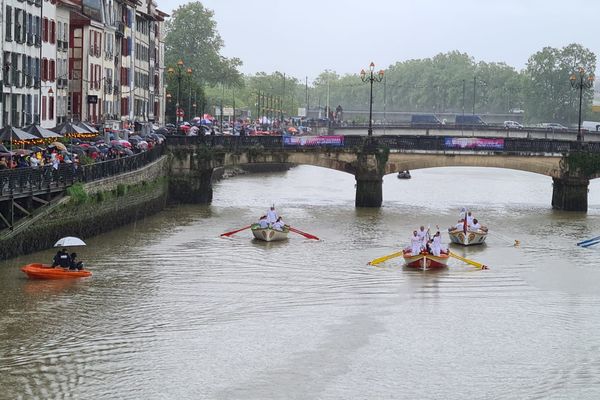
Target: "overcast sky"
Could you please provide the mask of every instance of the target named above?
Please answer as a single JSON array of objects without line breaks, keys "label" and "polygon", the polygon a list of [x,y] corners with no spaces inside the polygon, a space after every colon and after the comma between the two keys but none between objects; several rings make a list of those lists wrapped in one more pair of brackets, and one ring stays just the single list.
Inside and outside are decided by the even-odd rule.
[{"label": "overcast sky", "polygon": [[[337,0],[203,0],[204,7],[214,11],[218,30],[225,43],[222,54],[227,57],[238,57],[243,61],[242,72],[248,74],[279,71],[303,80],[306,75],[311,80],[327,68],[341,74],[357,73],[374,60],[377,69],[384,69],[398,61],[431,57],[439,53],[455,50],[468,53],[478,61],[505,62],[519,70],[524,68],[530,55],[546,46],[561,47],[574,42],[584,45],[600,56],[600,0],[381,0],[377,1]],[[188,2],[184,0],[158,0],[159,8],[168,12]]]}]

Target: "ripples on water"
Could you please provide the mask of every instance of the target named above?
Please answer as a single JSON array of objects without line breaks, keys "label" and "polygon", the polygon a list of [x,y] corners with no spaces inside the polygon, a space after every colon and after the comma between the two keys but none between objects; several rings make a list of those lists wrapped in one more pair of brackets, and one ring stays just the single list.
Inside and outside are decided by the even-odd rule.
[{"label": "ripples on water", "polygon": [[[586,215],[551,211],[551,179],[530,174],[496,169],[453,168],[412,171],[413,180],[398,180],[391,174],[384,181],[384,207],[378,211],[354,209],[354,179],[351,175],[310,167],[298,167],[286,173],[236,177],[216,184],[213,206],[178,206],[137,224],[89,240],[82,254],[95,276],[75,282],[27,281],[17,267],[28,262],[52,258],[52,250],[4,262],[0,269],[0,397],[10,398],[157,399],[275,399],[404,398],[409,399],[520,398],[600,398],[600,319],[598,315],[599,249],[574,247],[576,241],[599,234],[600,186],[594,181],[590,189],[590,212]],[[470,206],[491,231],[486,247],[453,250],[493,267],[483,272],[453,260],[447,270],[424,272],[405,270],[397,258],[375,268],[365,265],[370,259],[393,252],[407,243],[410,232],[420,224],[445,227],[455,222],[461,207]],[[318,243],[296,235],[283,243],[254,242],[246,230],[229,239],[219,238],[219,234],[248,224],[274,202],[289,224],[323,238]],[[523,244],[519,249],[511,246],[516,238]]]}]

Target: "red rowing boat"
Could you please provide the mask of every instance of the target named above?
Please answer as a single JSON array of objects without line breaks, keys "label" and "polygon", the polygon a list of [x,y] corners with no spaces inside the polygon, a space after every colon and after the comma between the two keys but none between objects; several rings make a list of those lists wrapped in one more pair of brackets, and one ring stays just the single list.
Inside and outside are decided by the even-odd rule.
[{"label": "red rowing boat", "polygon": [[416,255],[412,255],[412,253],[410,250],[406,251],[406,249],[403,253],[403,257],[405,262],[405,266],[418,269],[425,270],[438,268],[442,268],[446,267],[449,258],[449,254],[440,254],[439,256],[435,256],[426,252],[422,252]]},{"label": "red rowing boat", "polygon": [[53,267],[47,264],[35,263],[24,265],[21,269],[30,279],[67,279],[88,277],[93,274],[87,270],[71,270],[60,267]]}]

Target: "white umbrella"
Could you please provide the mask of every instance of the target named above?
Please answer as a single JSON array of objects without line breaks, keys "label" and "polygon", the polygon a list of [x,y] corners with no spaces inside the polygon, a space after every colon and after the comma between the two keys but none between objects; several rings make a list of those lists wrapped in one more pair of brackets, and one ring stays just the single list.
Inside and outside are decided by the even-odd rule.
[{"label": "white umbrella", "polygon": [[81,246],[86,246],[86,243],[84,242],[80,239],[76,237],[67,236],[69,237],[64,237],[60,239],[55,243],[54,247],[62,247]]}]

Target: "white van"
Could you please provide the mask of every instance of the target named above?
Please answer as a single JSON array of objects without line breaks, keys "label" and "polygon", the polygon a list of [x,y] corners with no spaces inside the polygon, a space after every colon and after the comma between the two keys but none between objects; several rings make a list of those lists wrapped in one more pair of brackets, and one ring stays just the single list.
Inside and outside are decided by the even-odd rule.
[{"label": "white van", "polygon": [[583,121],[581,126],[582,128],[587,130],[590,132],[600,132],[600,122],[590,121]]}]

